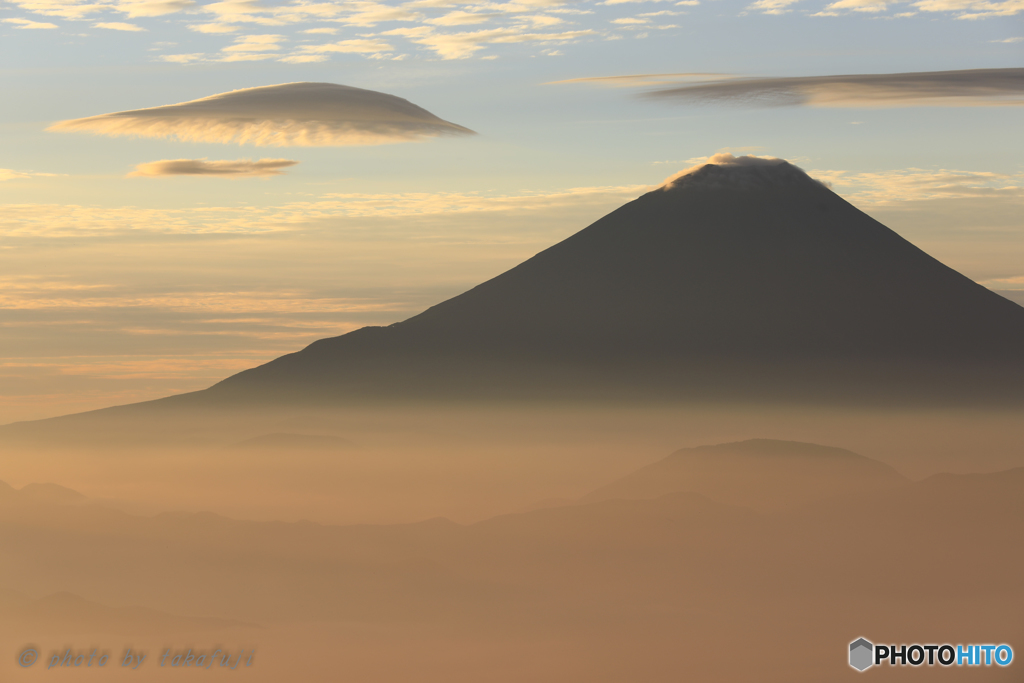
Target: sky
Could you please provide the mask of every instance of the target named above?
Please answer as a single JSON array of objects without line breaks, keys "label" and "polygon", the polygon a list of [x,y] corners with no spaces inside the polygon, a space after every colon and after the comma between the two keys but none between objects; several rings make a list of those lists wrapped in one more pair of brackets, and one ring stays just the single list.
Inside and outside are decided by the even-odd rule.
[{"label": "sky", "polygon": [[291,2],[172,0],[5,0],[0,6],[0,394],[0,423],[53,416],[200,389],[236,372],[364,325],[394,323],[504,271],[684,169],[720,152],[787,158],[920,247],[976,281],[1024,303],[1024,138],[1019,131],[1024,97],[1024,4],[1019,0],[838,0],[650,0],[471,2],[450,0]]}]

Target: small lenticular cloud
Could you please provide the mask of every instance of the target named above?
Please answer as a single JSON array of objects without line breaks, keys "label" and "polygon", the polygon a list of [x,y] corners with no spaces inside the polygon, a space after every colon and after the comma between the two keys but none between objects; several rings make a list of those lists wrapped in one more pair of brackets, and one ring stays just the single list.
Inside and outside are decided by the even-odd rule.
[{"label": "small lenticular cloud", "polygon": [[59,27],[55,24],[44,22],[40,22],[19,18],[7,18],[3,19],[0,19],[0,22],[14,24],[15,28],[24,29],[56,29]]},{"label": "small lenticular cloud", "polygon": [[281,169],[293,166],[300,162],[284,159],[261,159],[257,161],[246,160],[226,161],[207,161],[203,159],[180,159],[176,160],[162,160],[140,164],[127,177],[159,177],[179,175],[190,175],[232,177],[265,177],[284,174]]},{"label": "small lenticular cloud", "polygon": [[444,135],[474,135],[473,131],[442,119],[402,98],[375,91],[328,83],[290,83],[238,90],[173,105],[119,112],[59,122],[49,127],[51,131],[72,132],[79,131],[114,136],[132,136],[158,138],[175,138],[185,141],[251,144],[262,146],[326,146],[371,145],[413,141]]}]

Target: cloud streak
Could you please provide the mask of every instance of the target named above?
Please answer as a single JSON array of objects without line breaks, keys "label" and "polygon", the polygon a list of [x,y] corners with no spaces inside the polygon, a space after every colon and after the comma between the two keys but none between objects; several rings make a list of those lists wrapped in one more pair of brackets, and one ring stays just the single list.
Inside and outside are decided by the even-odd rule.
[{"label": "cloud streak", "polygon": [[[652,188],[643,185],[582,187],[551,191],[541,191],[510,195],[450,192],[432,193],[329,193],[316,200],[295,202],[272,207],[240,206],[203,207],[180,209],[147,209],[130,206],[112,208],[69,204],[0,204],[0,237],[60,236],[77,238],[146,233],[181,234],[257,234],[306,230],[317,225],[330,224],[332,234],[337,234],[339,219],[365,218],[372,219],[430,217],[451,221],[457,216],[487,215],[487,224],[524,215],[542,216],[547,212],[569,211],[576,218],[609,211]],[[409,239],[422,239],[423,235],[402,222],[403,235]],[[516,231],[523,231],[523,224],[517,223]],[[474,235],[479,226],[474,223]]]},{"label": "cloud streak", "polygon": [[176,160],[162,160],[140,164],[127,177],[158,177],[182,175],[226,177],[266,177],[284,174],[282,169],[297,165],[300,162],[284,159],[261,159],[257,161],[246,160],[226,161],[207,161],[203,159],[178,159]]},{"label": "cloud streak", "polygon": [[737,77],[728,74],[694,72],[688,73],[638,74],[610,76],[584,77],[548,82],[544,85],[558,85],[565,84],[586,83],[610,87],[649,87],[677,83],[681,81],[716,82]]},{"label": "cloud streak", "polygon": [[147,30],[143,28],[132,24],[121,22],[101,22],[93,24],[93,27],[105,29],[132,32],[142,32]]},{"label": "cloud streak", "polygon": [[900,202],[958,199],[1024,199],[1024,174],[1010,174],[982,171],[968,171],[952,169],[932,169],[911,168],[870,172],[855,172],[816,169],[809,171],[813,176],[839,189],[844,196],[861,204],[876,204]]},{"label": "cloud streak", "polygon": [[371,145],[413,141],[444,135],[473,135],[473,131],[442,119],[404,99],[380,92],[327,83],[288,83],[233,91],[179,104],[113,113],[59,122],[47,129],[62,132],[88,132],[111,136],[131,136],[157,138],[174,138],[185,141],[252,144],[259,146],[322,146]]},{"label": "cloud streak", "polygon": [[559,44],[571,42],[582,38],[595,36],[596,32],[590,29],[555,33],[535,33],[523,32],[516,27],[452,33],[434,33],[412,29],[407,34],[411,41],[429,48],[443,59],[464,59],[483,49],[488,44],[507,44],[531,42],[542,44]]},{"label": "cloud streak", "polygon": [[19,171],[12,169],[8,169],[0,168],[0,182],[5,181],[19,179],[25,179],[35,177],[53,177],[57,175],[52,173],[43,173],[28,171]]},{"label": "cloud streak", "polygon": [[16,0],[10,3],[30,12],[47,16],[58,16],[66,19],[79,20],[87,16],[109,11],[120,12],[130,18],[145,17],[157,17],[182,11],[194,5],[194,0],[116,0],[112,2],[96,2],[89,0]]},{"label": "cloud streak", "polygon": [[16,28],[23,29],[55,29],[59,27],[54,24],[46,22],[38,22],[21,18],[5,18],[0,21],[7,23],[14,24]]},{"label": "cloud streak", "polygon": [[998,16],[1012,16],[1024,11],[1024,4],[1019,0],[1004,0],[1000,2],[993,2],[989,0],[921,0],[912,5],[922,11],[931,12],[947,12],[958,13],[957,18],[970,20]]},{"label": "cloud streak", "polygon": [[992,106],[1024,104],[1024,68],[1004,68],[956,71],[770,78],[747,78],[658,89],[643,95],[648,98],[678,101],[691,104],[716,104],[752,106],[875,107],[939,106]]}]

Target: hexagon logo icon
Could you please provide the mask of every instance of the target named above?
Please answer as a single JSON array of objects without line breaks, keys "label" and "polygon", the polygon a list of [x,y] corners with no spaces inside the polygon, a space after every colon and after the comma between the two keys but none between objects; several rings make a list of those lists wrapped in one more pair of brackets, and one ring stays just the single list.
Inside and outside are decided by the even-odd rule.
[{"label": "hexagon logo icon", "polygon": [[850,643],[849,649],[849,662],[850,666],[861,672],[865,670],[873,665],[873,644],[862,637]]}]

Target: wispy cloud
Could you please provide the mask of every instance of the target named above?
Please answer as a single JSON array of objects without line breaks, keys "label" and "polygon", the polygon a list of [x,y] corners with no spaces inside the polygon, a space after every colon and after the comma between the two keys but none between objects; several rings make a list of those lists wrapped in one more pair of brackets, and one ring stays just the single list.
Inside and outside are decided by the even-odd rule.
[{"label": "wispy cloud", "polygon": [[505,44],[531,42],[546,44],[559,44],[573,41],[582,38],[596,35],[596,31],[590,29],[555,33],[546,33],[524,32],[510,27],[467,32],[447,33],[435,33],[421,32],[415,37],[409,37],[412,42],[428,47],[444,59],[464,59],[483,49],[488,44]]},{"label": "wispy cloud", "polygon": [[855,172],[815,169],[807,172],[813,177],[828,183],[845,196],[862,203],[882,203],[947,199],[957,199],[1011,197],[1024,198],[1024,174],[1008,174],[978,171],[909,168],[874,172]]},{"label": "wispy cloud", "polygon": [[933,106],[992,106],[1024,104],[1024,69],[1007,68],[936,72],[766,78],[747,78],[666,88],[644,93],[644,97],[678,101],[691,104],[720,104],[750,106],[880,107]]},{"label": "wispy cloud", "polygon": [[238,26],[231,24],[219,23],[213,22],[215,23],[193,24],[189,25],[189,29],[197,32],[209,34],[221,34],[234,33],[240,30]]},{"label": "wispy cloud", "polygon": [[321,55],[329,53],[362,54],[369,54],[391,52],[394,48],[385,40],[371,38],[345,40],[319,45],[307,45],[300,48],[301,55]]},{"label": "wispy cloud", "polygon": [[130,32],[141,32],[146,31],[146,29],[136,25],[122,22],[101,22],[93,24],[93,27],[98,28]]},{"label": "wispy cloud", "polygon": [[0,182],[5,181],[19,179],[24,179],[36,177],[54,177],[58,174],[48,173],[44,173],[28,171],[18,171],[11,169],[6,169],[0,168]]},{"label": "wispy cloud", "polygon": [[291,83],[239,90],[173,105],[113,113],[55,123],[47,130],[67,132],[90,132],[106,135],[163,138],[173,137],[181,140],[278,146],[370,145],[412,141],[443,135],[472,135],[473,131],[442,119],[406,100],[380,92],[327,83]]},{"label": "wispy cloud", "polygon": [[375,218],[485,214],[507,218],[516,214],[593,207],[606,212],[652,188],[643,185],[578,187],[561,190],[500,194],[447,192],[435,193],[328,193],[315,200],[291,203],[274,207],[203,207],[170,210],[144,209],[130,206],[109,208],[67,204],[0,204],[0,236],[14,237],[38,235],[87,237],[91,235],[129,234],[142,232],[176,234],[253,234],[294,231],[337,218]]},{"label": "wispy cloud", "polygon": [[[128,18],[157,17],[187,12],[192,21],[186,25],[193,31],[213,35],[252,32],[254,26],[283,37],[280,43],[261,51],[256,43],[245,40],[203,53],[161,56],[155,59],[177,63],[258,61],[273,60],[289,63],[325,61],[337,54],[354,54],[373,59],[401,59],[418,51],[447,59],[496,59],[486,48],[499,44],[533,45],[535,54],[552,54],[553,46],[579,41],[620,39],[630,30],[633,37],[645,37],[648,29],[675,29],[675,24],[656,25],[652,18],[686,12],[686,8],[700,5],[700,0],[603,0],[583,5],[573,5],[564,0],[520,0],[477,2],[473,0],[412,0],[389,2],[374,0],[296,0],[286,3],[265,3],[260,0],[220,0],[203,3],[192,0],[9,0],[9,4],[33,14],[79,20],[116,12]],[[793,0],[750,0],[742,12],[781,14],[796,11],[808,16],[833,17],[867,14],[889,19],[941,12],[965,20],[1017,15],[1024,10],[1023,0],[825,0],[820,2]],[[300,43],[303,35],[334,34],[349,28],[380,30],[346,37],[336,50],[307,51],[301,46],[287,50],[281,45]],[[616,16],[615,11],[641,3],[656,7],[669,3],[673,10],[643,12],[629,17]],[[359,40],[379,40],[382,35],[400,36],[385,50],[357,49]],[[2,20],[24,29],[57,28],[53,24],[24,18]],[[126,22],[102,21],[94,27],[128,31],[145,29]],[[581,25],[580,16],[602,12],[612,14]],[[409,33],[393,33],[395,26],[411,29]],[[559,25],[561,33],[538,32]],[[991,42],[1013,43],[1014,38]],[[462,27],[474,27],[472,31],[458,30]]]},{"label": "wispy cloud", "polygon": [[335,20],[347,25],[363,27],[372,27],[384,22],[401,21],[416,21],[423,18],[421,14],[404,7],[363,0],[349,0],[345,5],[346,13]]},{"label": "wispy cloud", "polygon": [[233,44],[224,48],[222,52],[228,53],[237,52],[247,52],[260,53],[268,51],[276,51],[281,49],[279,44],[286,38],[282,35],[276,34],[262,34],[260,35],[248,35],[237,38]]},{"label": "wispy cloud", "polygon": [[991,289],[999,290],[1024,291],[1024,275],[999,278],[995,278],[979,282],[979,283]]},{"label": "wispy cloud", "polygon": [[204,159],[179,159],[175,160],[163,160],[139,164],[129,177],[157,177],[183,175],[225,177],[265,177],[283,174],[283,169],[299,164],[299,162],[285,159],[236,160],[232,161],[220,160],[211,162]]},{"label": "wispy cloud", "polygon": [[1020,0],[1004,0],[1000,2],[994,2],[987,0],[922,0],[912,5],[922,11],[929,12],[948,12],[956,14],[959,19],[976,19],[1003,16],[1011,16],[1024,12],[1024,3]]},{"label": "wispy cloud", "polygon": [[435,18],[426,20],[425,23],[440,26],[454,26],[471,25],[484,23],[496,17],[502,15],[492,13],[470,12],[462,10],[456,10]]},{"label": "wispy cloud", "polygon": [[[250,33],[255,25],[282,38],[262,49],[257,37],[241,38],[217,51],[158,56],[158,60],[183,64],[220,61],[227,62],[273,60],[289,63],[324,61],[334,54],[356,54],[373,59],[401,59],[416,51],[427,52],[445,59],[464,59],[475,55],[489,60],[496,55],[480,55],[487,45],[516,43],[538,45],[538,54],[552,54],[553,47],[581,39],[609,39],[608,31],[574,27],[557,32],[547,32],[551,27],[575,25],[575,15],[593,14],[595,10],[566,6],[566,0],[515,0],[479,3],[468,0],[414,0],[392,3],[369,0],[341,0],[334,2],[299,0],[285,4],[264,3],[259,0],[219,0],[202,4],[192,0],[11,0],[12,4],[32,13],[81,20],[97,14],[120,13],[128,17],[154,17],[186,11],[198,19],[186,24],[191,31],[212,35]],[[302,35],[335,34],[346,28],[373,29],[383,24],[384,31],[363,34],[323,46],[301,46],[287,51],[281,46],[292,37],[300,44]],[[381,36],[396,36],[412,45],[369,48],[372,41],[387,43]],[[94,26],[116,30],[144,30],[126,22],[102,21]],[[22,28],[44,28],[42,23],[18,19]],[[699,0],[684,0],[674,4],[695,5]],[[458,31],[463,26],[480,27],[475,31]],[[410,33],[394,32],[404,24]],[[635,0],[608,0],[608,5]],[[646,2],[661,2],[666,0],[642,0]],[[312,21],[322,25],[308,27]]]},{"label": "wispy cloud", "polygon": [[857,12],[876,13],[884,12],[891,3],[889,0],[840,0],[830,4],[825,8],[824,12],[835,12],[839,10],[845,10]]},{"label": "wispy cloud", "polygon": [[757,0],[748,7],[749,10],[759,11],[766,14],[772,14],[776,15],[786,13],[790,11],[790,6],[795,4],[801,0]]},{"label": "wispy cloud", "polygon": [[160,55],[159,60],[168,62],[185,64],[201,61],[206,57],[203,53],[189,53],[187,54],[182,54]]},{"label": "wispy cloud", "polygon": [[387,217],[473,213],[484,213],[516,211],[535,211],[613,197],[634,198],[649,188],[643,185],[583,187],[551,192],[542,192],[513,195],[485,195],[470,193],[405,193],[389,195],[358,193],[333,193],[324,195],[324,201],[317,204],[323,207],[333,204],[333,209],[352,217]]},{"label": "wispy cloud", "polygon": [[737,77],[727,74],[694,72],[696,73],[638,74],[611,76],[583,77],[549,82],[545,85],[585,83],[611,87],[645,87],[658,86],[683,82],[698,82],[719,81]]},{"label": "wispy cloud", "polygon": [[8,18],[0,20],[1,22],[13,24],[20,29],[55,29],[59,27],[55,24],[44,22],[38,22],[21,18]]},{"label": "wispy cloud", "polygon": [[[599,2],[600,5],[611,5],[632,4],[644,2],[661,2],[672,1],[670,0],[604,0],[603,2]],[[679,2],[674,4],[681,4],[694,5],[699,4],[699,0],[691,0],[685,3]]]},{"label": "wispy cloud", "polygon": [[115,0],[111,2],[91,2],[87,0],[15,0],[11,3],[32,13],[48,16],[58,16],[68,19],[79,20],[91,15],[109,11],[119,12],[130,18],[162,16],[182,11],[194,5],[194,0]]},{"label": "wispy cloud", "polygon": [[156,17],[176,13],[187,9],[196,4],[192,0],[123,0],[115,5],[116,9],[124,13],[130,18],[141,17]]},{"label": "wispy cloud", "polygon": [[[208,313],[268,313],[273,312],[312,313],[364,312],[390,310],[391,305],[354,299],[335,299],[328,301],[291,291],[273,293],[265,291],[236,291],[172,293],[131,294],[118,287],[109,287],[107,291],[96,291],[87,286],[51,283],[57,287],[47,288],[47,283],[34,283],[29,280],[27,287],[11,288],[8,281],[1,281],[0,308],[14,310],[125,308],[160,308],[182,312],[194,311]],[[135,328],[135,334],[146,334],[148,330]],[[162,333],[182,334],[182,330],[170,331],[161,330]]]}]

